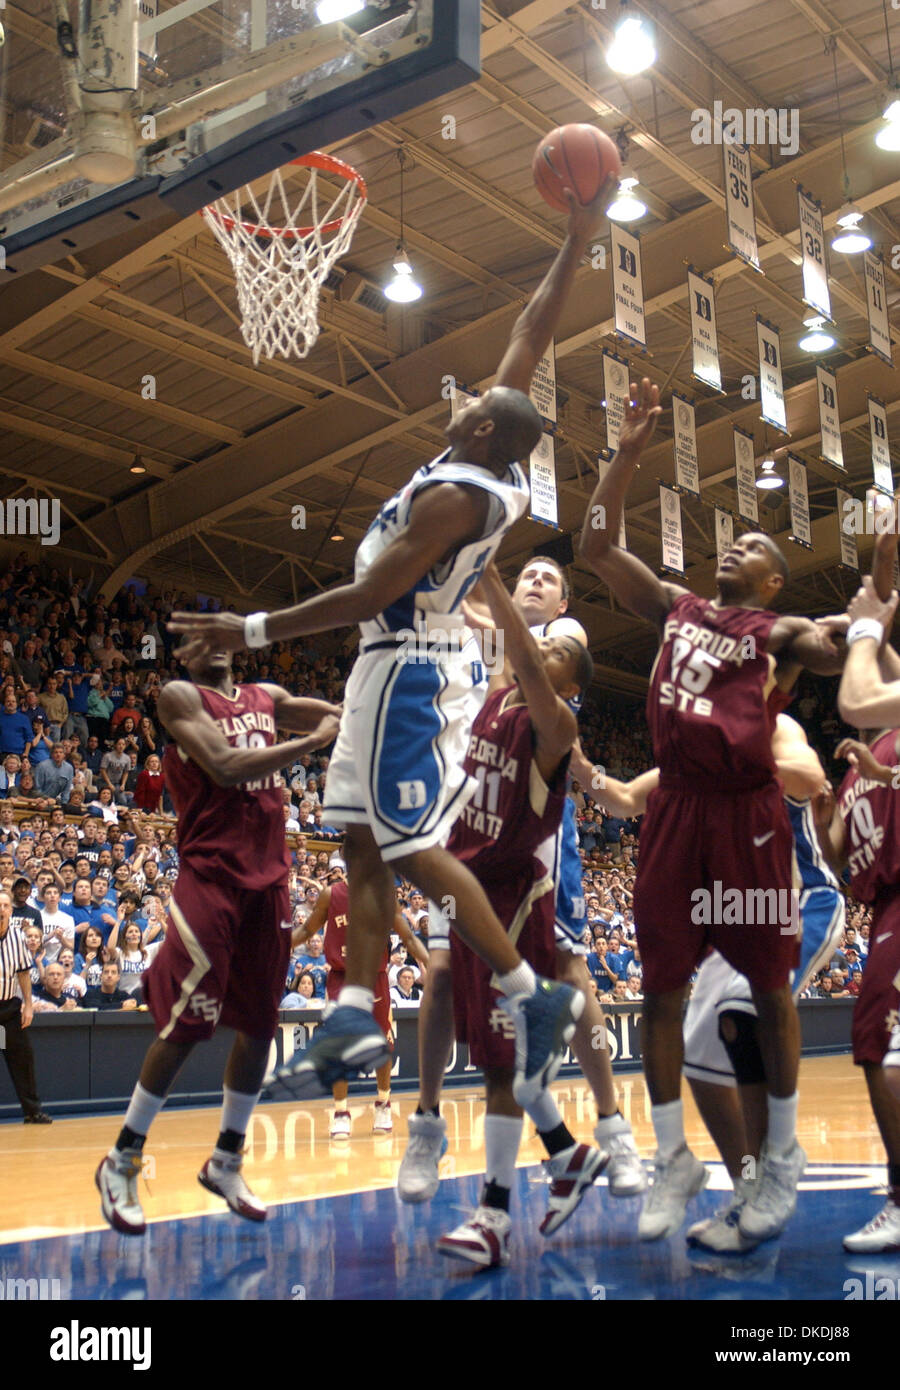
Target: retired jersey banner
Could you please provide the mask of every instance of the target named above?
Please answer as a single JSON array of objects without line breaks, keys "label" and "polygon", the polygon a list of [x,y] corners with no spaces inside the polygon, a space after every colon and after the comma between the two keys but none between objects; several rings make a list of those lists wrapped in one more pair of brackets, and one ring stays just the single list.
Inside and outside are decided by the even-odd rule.
[{"label": "retired jersey banner", "polygon": [[734,523],[731,514],[717,507],[715,511],[715,533],[718,565],[720,565],[724,556],[733,545],[734,533]]},{"label": "retired jersey banner", "polygon": [[718,350],[714,283],[690,269],[688,275],[688,291],[690,310],[692,341],[693,375],[718,391],[722,391],[722,381]]},{"label": "retired jersey banner", "polygon": [[870,249],[864,253],[866,290],[869,330],[869,345],[872,351],[892,366],[892,353],[885,281],[884,263],[882,257]]},{"label": "retired jersey banner", "polygon": [[530,513],[531,519],[558,529],[558,505],[555,460],[555,446],[553,437],[549,434],[545,433],[531,454],[529,462],[531,509]]},{"label": "retired jersey banner", "polygon": [[673,392],[673,414],[675,461],[675,476],[678,487],[698,497],[700,496],[699,463],[697,450],[694,403],[679,393]]},{"label": "retired jersey banner", "polygon": [[755,222],[755,217],[749,149],[738,142],[723,142],[725,173],[725,188],[728,243],[733,252],[755,269],[760,270]]},{"label": "retired jersey banner", "polygon": [[844,469],[841,434],[837,396],[837,376],[819,364],[816,370],[817,389],[821,439],[821,458],[835,466]]},{"label": "retired jersey banner", "polygon": [[530,398],[541,416],[546,420],[557,423],[557,401],[555,343],[551,342],[550,346],[538,363],[534,375],[530,392]]},{"label": "retired jersey banner", "polygon": [[807,470],[802,460],[788,453],[789,493],[790,497],[791,531],[790,540],[807,548],[812,549]]},{"label": "retired jersey banner", "polygon": [[757,315],[757,331],[760,369],[761,419],[787,434],[781,360],[779,329]]},{"label": "retired jersey banner", "polygon": [[893,497],[894,485],[889,448],[887,416],[884,403],[871,395],[867,395],[871,443],[871,454],[874,486],[881,491]]},{"label": "retired jersey banner", "polygon": [[825,232],[821,205],[806,192],[798,187],[799,220],[802,257],[803,301],[830,321],[832,317],[825,256]]},{"label": "retired jersey banner", "polygon": [[836,492],[841,565],[859,571],[858,551],[856,539],[856,528],[852,521],[854,510],[858,505],[847,491],[837,488]]},{"label": "retired jersey banner", "polygon": [[758,525],[758,508],[755,481],[756,477],[753,437],[737,427],[733,428],[738,512],[746,522]]},{"label": "retired jersey banner", "polygon": [[642,277],[640,240],[636,233],[629,232],[614,222],[610,222],[614,299],[614,316],[616,333],[642,346],[646,346],[645,310]]},{"label": "retired jersey banner", "polygon": [[[598,467],[599,477],[602,481],[608,471],[611,461],[611,451],[601,452],[598,457]],[[615,542],[621,549],[627,550],[627,543],[624,516],[624,510],[621,518],[618,532],[618,536]]]},{"label": "retired jersey banner", "polygon": [[681,501],[677,492],[661,483],[659,491],[660,501],[662,556],[662,567],[672,573],[684,576],[684,562],[681,507]]},{"label": "retired jersey banner", "polygon": [[629,368],[627,360],[606,349],[602,351],[607,438],[607,446],[612,454],[618,447],[620,430],[624,414],[625,403],[629,392]]}]

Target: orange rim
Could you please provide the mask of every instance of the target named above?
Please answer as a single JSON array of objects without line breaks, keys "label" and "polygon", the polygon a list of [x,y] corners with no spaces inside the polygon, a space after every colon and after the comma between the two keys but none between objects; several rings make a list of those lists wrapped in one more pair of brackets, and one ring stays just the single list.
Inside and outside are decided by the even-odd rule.
[{"label": "orange rim", "polygon": [[[295,165],[313,168],[338,175],[356,184],[363,201],[367,201],[367,187],[363,176],[349,164],[334,156],[315,151],[290,161],[291,165]],[[250,235],[269,237],[277,235],[289,237],[304,237],[316,230],[315,225],[289,230],[274,226],[264,226],[241,221],[240,226]],[[210,204],[201,213],[206,211],[225,227],[232,228],[236,225],[236,220],[225,214],[220,213],[214,205]],[[322,233],[334,231],[340,228],[346,218],[342,216],[321,225],[318,230]]]}]

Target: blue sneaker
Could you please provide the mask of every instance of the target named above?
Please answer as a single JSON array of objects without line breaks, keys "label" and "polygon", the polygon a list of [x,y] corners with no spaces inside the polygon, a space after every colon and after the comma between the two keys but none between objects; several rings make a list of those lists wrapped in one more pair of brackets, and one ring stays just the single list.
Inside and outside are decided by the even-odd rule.
[{"label": "blue sneaker", "polygon": [[558,1072],[566,1046],[572,1036],[585,1004],[585,994],[569,986],[538,977],[536,992],[531,995],[519,994],[500,1000],[500,1005],[514,1020],[516,1027],[516,1067],[513,1092],[516,1103],[525,1108],[534,1103]]},{"label": "blue sneaker", "polygon": [[355,1077],[360,1072],[379,1067],[392,1056],[386,1040],[370,1013],[365,1010],[348,1006],[338,1006],[325,1016],[316,1031],[310,1046],[274,1072],[264,1083],[264,1098],[304,1100],[330,1095],[334,1082]]}]

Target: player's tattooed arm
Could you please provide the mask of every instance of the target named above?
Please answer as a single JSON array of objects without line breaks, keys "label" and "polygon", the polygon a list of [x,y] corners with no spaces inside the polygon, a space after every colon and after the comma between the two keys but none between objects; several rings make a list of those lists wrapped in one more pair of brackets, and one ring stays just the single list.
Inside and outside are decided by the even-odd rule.
[{"label": "player's tattooed arm", "polygon": [[[861,636],[849,646],[838,695],[838,707],[841,717],[850,724],[863,729],[889,728],[900,724],[900,680],[884,681],[879,666],[879,649],[882,643],[877,636],[877,627],[871,636]],[[851,623],[865,619],[880,625],[885,635],[890,633],[897,604],[897,593],[893,593],[887,602],[882,602],[875,590],[872,578],[867,576],[848,608]]]},{"label": "player's tattooed arm", "polygon": [[308,739],[296,739],[258,749],[232,747],[203,706],[199,693],[190,682],[172,681],[162,692],[157,708],[159,718],[181,750],[188,756],[219,786],[233,786],[245,781],[262,778],[279,771],[309,749]]}]

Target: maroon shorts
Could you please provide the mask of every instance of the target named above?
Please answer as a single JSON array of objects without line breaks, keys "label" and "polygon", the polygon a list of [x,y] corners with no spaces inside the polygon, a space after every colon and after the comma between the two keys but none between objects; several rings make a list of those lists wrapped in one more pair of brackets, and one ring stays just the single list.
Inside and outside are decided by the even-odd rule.
[{"label": "maroon shorts", "polygon": [[[376,1022],[390,1045],[394,1047],[389,980],[387,972],[380,972],[376,978],[373,1014]],[[336,1001],[345,982],[345,973],[331,969],[328,974],[326,984],[327,999]]]},{"label": "maroon shorts", "polygon": [[892,899],[884,907],[875,906],[870,934],[869,951],[864,966],[860,991],[853,1010],[852,1038],[854,1062],[858,1065],[865,1063],[882,1064],[891,1047],[892,1037],[900,1026],[900,896],[892,895]]},{"label": "maroon shorts", "polygon": [[159,1037],[177,1042],[209,1039],[219,1022],[255,1038],[270,1040],[274,1036],[291,947],[291,911],[287,883],[264,890],[244,890],[228,882],[200,878],[183,862],[171,898],[165,941],[143,978],[144,999],[156,1020]]},{"label": "maroon shorts", "polygon": [[639,857],[634,894],[634,916],[642,960],[645,993],[665,993],[685,986],[708,946],[712,946],[757,989],[768,993],[786,983],[799,955],[799,897],[793,885],[793,834],[780,787],[774,782],[764,788],[733,793],[701,793],[661,786],[651,794],[641,827]]},{"label": "maroon shorts", "polygon": [[[492,986],[493,971],[452,932],[450,940],[455,1025],[457,1039],[468,1044],[470,1061],[482,1069],[513,1070],[515,1066],[515,1032],[513,1020],[498,1006],[503,994]],[[554,931],[555,895],[552,886],[529,905],[528,900],[534,882],[523,885],[520,880],[518,886],[508,885],[497,888],[483,883],[493,908],[503,925],[510,933],[519,952],[538,974],[553,978],[555,971],[556,947]]]}]

